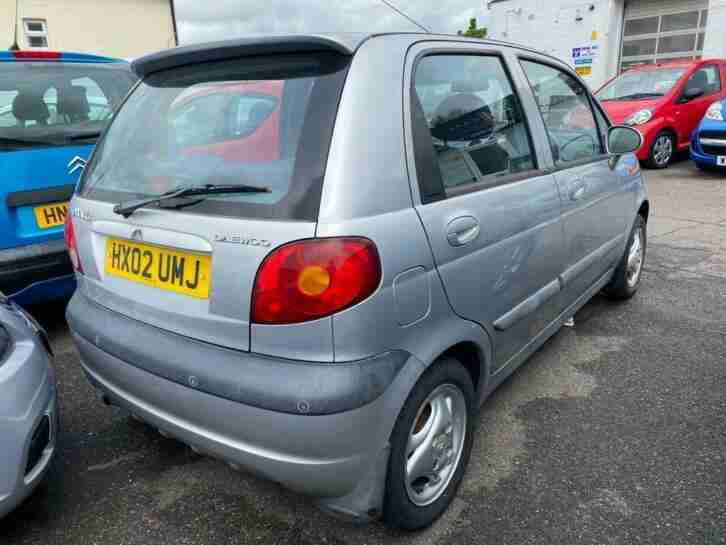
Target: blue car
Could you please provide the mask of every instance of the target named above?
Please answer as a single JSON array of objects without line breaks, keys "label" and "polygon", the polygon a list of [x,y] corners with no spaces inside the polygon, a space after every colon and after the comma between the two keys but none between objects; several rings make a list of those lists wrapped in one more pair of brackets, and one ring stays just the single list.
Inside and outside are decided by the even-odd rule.
[{"label": "blue car", "polygon": [[5,292],[18,304],[24,305],[70,296],[75,285],[72,269],[64,246],[63,231],[70,196],[96,142],[118,106],[136,80],[126,61],[84,54],[43,51],[1,51],[0,56],[0,170],[2,177],[0,188],[0,291]]},{"label": "blue car", "polygon": [[698,167],[705,170],[723,169],[726,173],[726,98],[711,105],[700,125],[692,135],[690,150],[691,157]]}]

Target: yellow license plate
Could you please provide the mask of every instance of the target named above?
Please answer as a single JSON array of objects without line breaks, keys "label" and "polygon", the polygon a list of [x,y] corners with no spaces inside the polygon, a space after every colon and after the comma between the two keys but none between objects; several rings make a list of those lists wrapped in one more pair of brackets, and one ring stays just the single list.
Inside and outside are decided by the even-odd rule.
[{"label": "yellow license plate", "polygon": [[106,245],[105,269],[108,274],[135,282],[201,299],[208,299],[211,280],[211,256],[113,238],[108,238]]},{"label": "yellow license plate", "polygon": [[68,212],[69,202],[59,202],[35,207],[34,212],[37,224],[40,229],[47,229],[63,225]]}]

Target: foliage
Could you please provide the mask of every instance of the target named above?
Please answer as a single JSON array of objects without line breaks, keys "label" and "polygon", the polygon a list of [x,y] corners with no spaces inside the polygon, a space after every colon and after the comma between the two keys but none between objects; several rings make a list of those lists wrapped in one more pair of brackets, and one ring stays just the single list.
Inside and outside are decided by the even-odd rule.
[{"label": "foliage", "polygon": [[469,22],[469,27],[464,31],[458,31],[458,35],[468,37],[477,38],[481,39],[486,38],[487,34],[487,27],[477,27],[477,18],[471,18]]}]

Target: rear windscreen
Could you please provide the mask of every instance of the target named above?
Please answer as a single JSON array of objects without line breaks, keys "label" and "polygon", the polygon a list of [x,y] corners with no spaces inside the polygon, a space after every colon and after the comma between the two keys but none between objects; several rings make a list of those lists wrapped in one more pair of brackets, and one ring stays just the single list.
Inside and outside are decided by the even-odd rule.
[{"label": "rear windscreen", "polygon": [[261,186],[270,189],[267,193],[216,195],[188,202],[184,212],[240,217],[314,221],[317,216],[326,161],[339,99],[350,58],[331,53],[312,56],[285,56],[249,58],[180,67],[151,75],[138,86],[122,107],[105,136],[99,144],[78,190],[83,197],[111,202],[120,202],[159,195],[185,187],[212,184]]},{"label": "rear windscreen", "polygon": [[110,120],[115,110],[136,80],[127,64],[93,64],[92,63],[34,62],[3,62],[0,68],[0,153],[33,148],[84,144],[95,142]]}]

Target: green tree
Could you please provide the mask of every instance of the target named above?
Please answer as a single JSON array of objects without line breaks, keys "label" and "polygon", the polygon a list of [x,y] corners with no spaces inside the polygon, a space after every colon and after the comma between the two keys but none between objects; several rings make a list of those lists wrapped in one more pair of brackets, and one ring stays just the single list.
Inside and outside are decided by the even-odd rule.
[{"label": "green tree", "polygon": [[487,28],[483,27],[479,28],[477,25],[477,18],[471,18],[469,22],[469,27],[464,31],[458,31],[458,35],[468,37],[477,38],[481,39],[486,38],[487,34]]}]

